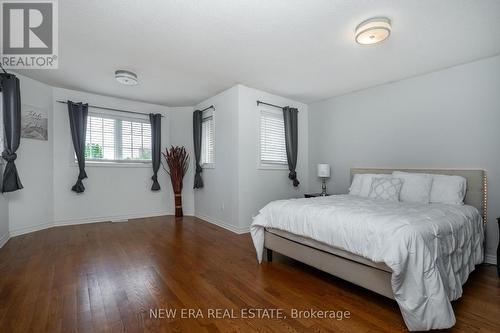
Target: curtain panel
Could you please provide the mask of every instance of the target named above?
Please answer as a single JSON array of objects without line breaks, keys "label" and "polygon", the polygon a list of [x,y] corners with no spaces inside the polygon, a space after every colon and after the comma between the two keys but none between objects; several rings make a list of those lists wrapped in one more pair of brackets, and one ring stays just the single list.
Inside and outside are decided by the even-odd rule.
[{"label": "curtain panel", "polygon": [[284,121],[285,133],[285,141],[287,157],[289,171],[289,179],[293,181],[293,186],[296,187],[300,184],[299,180],[297,179],[296,168],[297,163],[298,143],[298,110],[287,106],[283,108]]},{"label": "curtain panel", "polygon": [[151,178],[153,182],[151,189],[153,191],[158,191],[161,189],[160,185],[158,181],[158,173],[161,161],[161,114],[154,114],[150,113],[149,117],[151,125],[152,145],[152,163],[153,175]]},{"label": "curtain panel", "polygon": [[68,100],[67,102],[70,125],[72,140],[76,156],[78,162],[79,172],[78,178],[76,184],[70,189],[77,193],[82,193],[86,190],[83,184],[83,179],[88,178],[85,169],[85,149],[86,135],[88,112],[88,104],[76,103]]},{"label": "curtain panel", "polygon": [[201,155],[202,135],[202,111],[197,110],[193,112],[193,137],[194,143],[195,165],[195,171],[194,184],[193,188],[203,188],[204,185],[201,174],[203,169],[200,164]]},{"label": "curtain panel", "polygon": [[4,149],[2,153],[2,157],[7,163],[4,171],[2,183],[2,192],[11,192],[19,190],[23,188],[15,163],[17,156],[16,152],[20,144],[21,128],[21,102],[19,80],[15,75],[7,73],[0,73],[0,86],[3,96],[3,110],[4,142]]}]

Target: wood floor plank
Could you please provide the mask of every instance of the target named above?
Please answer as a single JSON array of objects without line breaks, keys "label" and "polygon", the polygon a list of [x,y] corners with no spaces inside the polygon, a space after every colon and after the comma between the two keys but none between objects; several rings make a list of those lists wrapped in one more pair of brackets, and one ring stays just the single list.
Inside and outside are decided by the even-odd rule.
[{"label": "wood floor plank", "polygon": [[[0,251],[0,332],[246,332],[405,332],[406,328],[396,303],[388,299],[278,254],[273,262],[259,265],[256,261],[253,245],[249,235],[237,235],[196,218],[157,217],[130,221],[126,223],[97,223],[48,229],[12,238]],[[451,332],[500,332],[500,283],[492,266],[481,265],[472,273],[464,289],[464,296],[453,304],[458,322]],[[351,319],[292,318],[292,309],[350,311]],[[286,318],[241,318],[241,309],[281,309]],[[210,309],[232,310],[237,318],[207,316]],[[177,311],[176,316],[157,318],[151,314],[160,309]],[[200,317],[188,313],[189,309],[193,311],[200,309],[204,316]]]}]

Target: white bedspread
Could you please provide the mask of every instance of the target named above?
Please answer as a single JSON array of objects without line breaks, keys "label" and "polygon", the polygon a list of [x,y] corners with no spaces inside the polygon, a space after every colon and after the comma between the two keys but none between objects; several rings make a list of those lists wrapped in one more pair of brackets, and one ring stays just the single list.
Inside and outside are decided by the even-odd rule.
[{"label": "white bedspread", "polygon": [[476,208],[469,206],[437,204],[418,204],[377,200],[347,195],[337,195],[307,199],[295,199],[274,201],[265,206],[255,218],[251,226],[251,234],[257,253],[258,262],[261,262],[264,245],[264,228],[271,227],[313,239],[367,258],[375,262],[383,262],[392,269],[391,283],[395,298],[398,303],[408,330],[423,330],[449,328],[455,324],[455,318],[450,301],[457,299],[462,295],[462,286],[476,265],[483,261],[483,225],[481,216]]}]

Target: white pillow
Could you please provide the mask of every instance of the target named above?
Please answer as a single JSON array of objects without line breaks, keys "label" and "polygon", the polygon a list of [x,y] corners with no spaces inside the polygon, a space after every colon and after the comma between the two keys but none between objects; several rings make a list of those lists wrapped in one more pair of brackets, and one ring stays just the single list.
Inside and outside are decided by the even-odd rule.
[{"label": "white pillow", "polygon": [[368,197],[370,193],[372,184],[374,178],[391,178],[391,175],[383,174],[364,174],[363,176],[363,180],[361,189],[360,196],[364,197]]},{"label": "white pillow", "polygon": [[349,194],[351,195],[355,195],[359,196],[361,191],[363,176],[362,174],[355,174],[353,177],[353,179],[351,185],[349,189]]},{"label": "white pillow", "polygon": [[400,201],[407,202],[430,203],[430,195],[433,179],[431,175],[420,173],[411,173],[396,171],[394,171],[392,175],[396,178],[401,178],[403,181],[403,183],[400,195]]},{"label": "white pillow", "polygon": [[399,201],[399,198],[403,182],[401,178],[383,177],[377,177],[372,179],[371,190],[369,194],[369,198],[386,200],[393,201]]},{"label": "white pillow", "polygon": [[448,204],[463,205],[463,201],[466,193],[466,180],[464,177],[453,175],[442,175],[432,174],[433,182],[430,194],[430,203],[441,203]]}]

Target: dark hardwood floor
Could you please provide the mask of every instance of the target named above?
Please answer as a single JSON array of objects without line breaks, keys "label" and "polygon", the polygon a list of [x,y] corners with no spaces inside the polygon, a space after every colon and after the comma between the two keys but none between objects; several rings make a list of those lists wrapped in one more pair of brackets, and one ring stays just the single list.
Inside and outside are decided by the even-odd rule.
[{"label": "dark hardwood floor", "polygon": [[[12,238],[0,251],[0,332],[204,332],[381,332],[406,330],[396,303],[390,300],[292,260],[276,255],[273,263],[257,264],[250,235],[237,235],[195,218],[188,217],[177,221],[171,216],[136,220],[125,223],[100,223],[54,228]],[[465,287],[464,297],[453,304],[458,321],[452,332],[500,332],[500,281],[496,276],[495,267],[480,266],[470,277]],[[209,309],[233,309],[236,316],[240,316],[240,309],[248,308],[283,309],[286,319],[207,318]],[[303,309],[350,311],[350,319],[340,319],[291,318],[292,308]],[[155,320],[149,309],[177,309],[176,318]],[[182,319],[180,310],[184,309],[201,309],[204,318]]]}]

